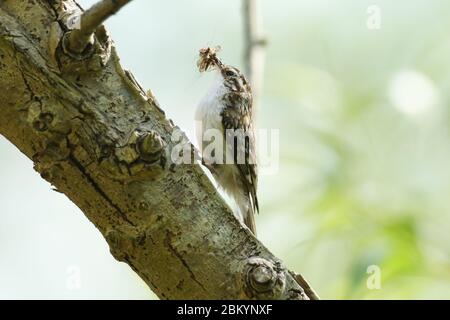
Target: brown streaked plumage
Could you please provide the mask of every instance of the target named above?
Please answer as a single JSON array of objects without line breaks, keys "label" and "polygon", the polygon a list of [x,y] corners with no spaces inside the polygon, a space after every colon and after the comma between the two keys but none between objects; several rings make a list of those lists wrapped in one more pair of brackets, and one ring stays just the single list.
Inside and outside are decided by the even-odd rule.
[{"label": "brown streaked plumage", "polygon": [[[203,100],[197,111],[196,119],[202,122],[200,142],[203,146],[203,133],[210,129],[216,129],[222,131],[225,148],[225,154],[232,157],[233,162],[229,164],[225,161],[221,163],[212,163],[209,167],[215,179],[219,184],[234,200],[239,208],[239,216],[250,230],[256,235],[256,229],[254,215],[259,209],[257,195],[257,168],[255,146],[255,137],[253,120],[252,97],[251,88],[246,78],[237,68],[223,64],[217,56],[218,48],[206,48],[200,50],[200,57],[198,63],[199,70],[203,72],[212,69],[219,71],[219,80]],[[209,155],[203,153],[202,149],[203,158],[208,160]]]}]

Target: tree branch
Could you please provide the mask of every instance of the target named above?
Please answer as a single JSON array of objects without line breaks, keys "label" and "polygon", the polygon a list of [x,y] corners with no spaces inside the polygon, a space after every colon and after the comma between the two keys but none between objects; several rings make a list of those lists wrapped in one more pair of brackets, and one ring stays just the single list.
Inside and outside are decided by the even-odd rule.
[{"label": "tree branch", "polygon": [[74,30],[67,34],[66,44],[64,49],[68,52],[74,55],[81,55],[86,50],[89,45],[92,45],[94,32],[104,21],[117,12],[125,5],[133,0],[102,0],[83,13],[78,18],[74,23]]},{"label": "tree branch", "polygon": [[92,54],[81,61],[67,54],[60,46],[69,29],[65,17],[81,13],[75,1],[69,0],[0,1],[0,94],[2,98],[0,122],[0,132],[34,162],[34,169],[77,205],[104,236],[114,257],[130,266],[161,299],[308,299],[303,288],[275,256],[271,253],[245,228],[236,219],[196,162],[185,164],[176,161],[176,154],[193,159],[192,147],[184,134],[167,119],[151,92],[145,93],[130,72],[123,70],[110,38],[102,26],[95,30]]},{"label": "tree branch", "polygon": [[244,33],[245,47],[244,57],[246,73],[252,85],[254,101],[254,106],[258,107],[263,84],[263,79],[265,59],[265,46],[267,45],[267,41],[263,33],[262,26],[262,16],[260,13],[259,0],[243,0],[243,11]]},{"label": "tree branch", "polygon": [[301,274],[298,274],[294,272],[291,272],[291,274],[295,279],[300,286],[304,289],[306,294],[310,300],[320,300],[320,298],[316,292],[315,291],[304,278]]}]

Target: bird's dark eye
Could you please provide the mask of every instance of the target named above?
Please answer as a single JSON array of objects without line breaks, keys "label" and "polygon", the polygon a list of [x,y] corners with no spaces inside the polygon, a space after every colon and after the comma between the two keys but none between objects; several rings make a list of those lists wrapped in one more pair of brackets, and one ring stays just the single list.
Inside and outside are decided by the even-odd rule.
[{"label": "bird's dark eye", "polygon": [[226,70],[226,74],[225,72],[226,76],[230,76],[229,77],[236,75],[235,74],[233,71],[229,70],[227,72]]}]

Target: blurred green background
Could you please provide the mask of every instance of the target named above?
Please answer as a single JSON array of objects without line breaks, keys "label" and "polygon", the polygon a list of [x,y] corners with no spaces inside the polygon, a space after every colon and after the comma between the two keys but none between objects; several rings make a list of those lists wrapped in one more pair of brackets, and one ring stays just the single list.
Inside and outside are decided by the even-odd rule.
[{"label": "blurred green background", "polygon": [[[259,128],[280,129],[280,157],[278,173],[259,177],[261,213],[257,218],[260,239],[292,269],[303,274],[322,297],[328,299],[450,299],[450,120],[448,107],[450,96],[450,2],[446,0],[407,0],[387,1],[345,0],[261,0],[265,30],[269,40],[262,101],[258,114]],[[0,141],[0,298],[120,298],[141,299],[156,298],[139,278],[124,264],[116,262],[109,254],[106,242],[79,210],[62,195],[53,191],[32,169],[32,164],[1,136]],[[221,56],[227,63],[242,67],[242,35],[241,2],[220,0],[154,1],[135,0],[107,23],[124,66],[135,74],[145,88],[151,88],[168,115],[193,138],[193,115],[197,104],[212,82],[212,74],[199,75],[195,65],[198,49],[207,45],[222,45]],[[381,273],[381,287],[367,286],[373,267]],[[379,29],[371,29],[374,10],[380,13]],[[88,8],[95,0],[82,0],[81,4]]]}]

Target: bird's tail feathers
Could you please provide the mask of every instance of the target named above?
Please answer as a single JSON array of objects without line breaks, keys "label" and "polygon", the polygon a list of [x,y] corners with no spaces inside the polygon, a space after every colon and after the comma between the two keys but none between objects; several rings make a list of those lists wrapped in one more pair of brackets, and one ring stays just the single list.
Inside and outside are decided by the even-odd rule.
[{"label": "bird's tail feathers", "polygon": [[249,209],[244,217],[244,222],[245,224],[255,236],[256,238],[257,234],[256,229],[255,217],[254,213],[252,209]]},{"label": "bird's tail feathers", "polygon": [[250,200],[246,198],[245,204],[241,206],[239,206],[241,217],[244,223],[256,237],[257,234],[256,232],[255,213],[255,209]]}]

